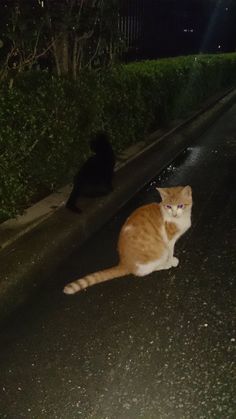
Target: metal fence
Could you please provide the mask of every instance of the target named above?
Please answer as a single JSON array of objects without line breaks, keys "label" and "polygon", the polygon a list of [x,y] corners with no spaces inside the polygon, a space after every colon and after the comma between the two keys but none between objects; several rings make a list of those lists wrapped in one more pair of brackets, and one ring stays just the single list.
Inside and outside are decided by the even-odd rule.
[{"label": "metal fence", "polygon": [[145,0],[121,0],[118,21],[118,26],[121,33],[124,39],[126,46],[126,51],[123,55],[123,58],[128,60],[135,59],[140,57],[140,52],[142,43],[144,26],[144,20]]}]

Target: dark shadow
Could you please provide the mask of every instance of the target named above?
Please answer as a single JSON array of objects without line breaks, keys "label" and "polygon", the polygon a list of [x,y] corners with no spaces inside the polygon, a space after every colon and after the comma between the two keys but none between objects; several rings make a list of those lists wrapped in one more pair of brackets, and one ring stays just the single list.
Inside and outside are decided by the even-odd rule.
[{"label": "dark shadow", "polygon": [[81,209],[77,205],[78,198],[82,196],[85,197],[93,198],[109,194],[113,189],[112,183],[113,179],[115,162],[115,156],[107,134],[101,131],[97,133],[91,141],[90,144],[91,151],[96,153],[88,159],[74,177],[73,188],[66,205],[67,208],[75,212],[81,213]]}]

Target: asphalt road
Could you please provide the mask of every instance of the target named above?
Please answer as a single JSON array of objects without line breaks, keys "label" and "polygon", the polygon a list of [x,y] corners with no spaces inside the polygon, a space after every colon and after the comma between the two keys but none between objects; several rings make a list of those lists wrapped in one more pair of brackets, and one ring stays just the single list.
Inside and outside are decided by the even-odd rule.
[{"label": "asphalt road", "polygon": [[[13,315],[0,332],[0,419],[89,419],[161,419],[236,418],[235,351],[236,341],[235,318],[236,232],[236,108],[235,105],[212,127],[134,198],[100,231],[81,248],[76,249],[68,260],[64,261],[51,279],[24,308]],[[61,293],[63,285],[74,278],[95,270],[110,266],[117,262],[116,243],[119,229],[128,214],[139,205],[158,199],[155,184],[162,186],[188,184],[192,185],[194,203],[192,229],[177,242],[176,253],[180,260],[180,266],[167,271],[157,272],[144,278],[126,277],[95,286],[72,297]]]}]

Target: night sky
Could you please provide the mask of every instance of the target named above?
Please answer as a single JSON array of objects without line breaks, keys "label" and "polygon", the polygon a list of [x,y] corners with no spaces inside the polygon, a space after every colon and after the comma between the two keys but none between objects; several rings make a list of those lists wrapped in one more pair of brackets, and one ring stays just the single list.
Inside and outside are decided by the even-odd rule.
[{"label": "night sky", "polygon": [[236,50],[236,0],[134,0],[130,0],[130,8],[135,7],[135,3],[141,11],[142,28],[138,46],[140,58],[154,58],[181,55],[200,53],[230,52]]}]

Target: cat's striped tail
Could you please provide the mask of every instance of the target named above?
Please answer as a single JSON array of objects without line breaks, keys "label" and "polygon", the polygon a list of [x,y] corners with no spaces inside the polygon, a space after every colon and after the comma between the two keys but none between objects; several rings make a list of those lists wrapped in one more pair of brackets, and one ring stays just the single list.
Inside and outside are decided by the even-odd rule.
[{"label": "cat's striped tail", "polygon": [[96,284],[110,280],[116,278],[124,276],[129,274],[129,273],[126,268],[125,268],[121,265],[117,265],[117,266],[107,269],[90,274],[80,279],[78,279],[72,282],[65,286],[63,292],[66,294],[74,294],[86,288]]}]

